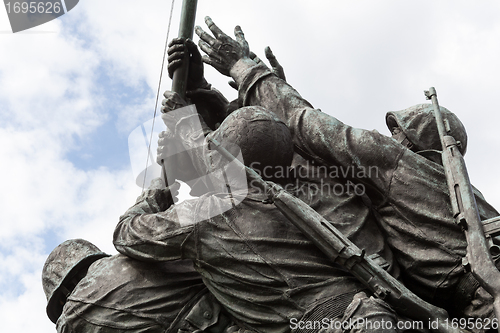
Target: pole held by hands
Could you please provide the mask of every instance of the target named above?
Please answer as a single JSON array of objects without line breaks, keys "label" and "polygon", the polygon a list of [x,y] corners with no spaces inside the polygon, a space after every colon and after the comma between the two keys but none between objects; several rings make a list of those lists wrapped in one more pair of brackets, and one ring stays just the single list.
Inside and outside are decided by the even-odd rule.
[{"label": "pole held by hands", "polygon": [[[194,31],[194,25],[196,14],[197,4],[197,0],[184,0],[182,6],[181,17],[179,29],[179,37],[187,39],[192,39]],[[186,54],[182,66],[175,71],[173,75],[172,86],[172,90],[180,95],[184,100],[186,91],[188,74],[189,62],[189,54]]]},{"label": "pole held by hands", "polygon": [[[197,5],[198,0],[184,0],[182,6],[178,37],[193,39],[193,36]],[[172,91],[177,93],[181,98],[185,99],[188,75],[189,63],[189,54],[186,53],[185,58],[181,66],[174,72],[172,82]],[[164,180],[166,186],[170,185],[168,180],[166,163],[163,159],[162,162],[161,175]]]}]

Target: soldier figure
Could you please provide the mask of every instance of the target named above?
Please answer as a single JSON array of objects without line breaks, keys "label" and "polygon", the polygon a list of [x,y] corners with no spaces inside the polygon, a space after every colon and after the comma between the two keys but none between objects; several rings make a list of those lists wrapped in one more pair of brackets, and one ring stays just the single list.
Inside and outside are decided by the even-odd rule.
[{"label": "soldier figure", "polygon": [[[138,259],[164,261],[192,259],[206,286],[241,327],[259,332],[287,332],[294,328],[298,332],[304,331],[305,323],[326,318],[326,329],[333,328],[333,321],[340,321],[350,303],[350,320],[367,319],[391,322],[393,329],[365,329],[362,325],[347,329],[353,332],[395,332],[397,316],[385,302],[371,298],[360,292],[367,288],[342,267],[333,263],[277,210],[273,205],[266,201],[267,195],[257,188],[244,186],[238,191],[232,186],[239,183],[229,176],[221,184],[231,184],[232,191],[208,193],[195,200],[188,200],[162,211],[149,208],[157,199],[152,191],[150,197],[138,202],[135,207],[141,212],[130,210],[123,215],[115,231],[114,244],[119,252]],[[285,125],[260,107],[247,107],[236,110],[225,119],[217,130],[211,132],[207,126],[195,131],[190,123],[194,119],[203,124],[203,119],[196,113],[179,117],[171,116],[176,112],[168,112],[163,117],[171,134],[162,136],[164,141],[180,138],[190,155],[199,175],[225,169],[220,163],[228,163],[214,150],[209,149],[204,134],[209,138],[215,138],[226,147],[236,144],[241,150],[245,163],[278,170],[287,170],[294,155],[290,133]],[[303,197],[328,216],[352,238],[363,237],[367,242],[368,254],[380,257],[387,254],[383,240],[369,211],[360,198],[353,195],[325,196],[305,191]],[[179,106],[185,103],[178,96],[169,94],[165,105]],[[299,177],[293,183],[299,190],[316,180]],[[272,179],[286,186],[291,179],[276,177]],[[354,227],[344,221],[361,221],[367,228],[360,228],[353,222]],[[386,268],[392,269],[392,258],[387,256]],[[170,147],[160,139],[160,146]],[[219,207],[229,207],[228,211],[221,211]],[[259,169],[264,176],[270,174]]]},{"label": "soldier figure", "polygon": [[[194,270],[191,262],[186,260],[173,263],[150,263],[135,260],[121,254],[111,256],[102,252],[90,242],[80,239],[72,239],[64,242],[54,249],[48,257],[43,269],[42,278],[44,290],[47,297],[47,316],[56,324],[58,333],[106,333],[139,332],[143,333],[186,332],[221,332],[224,326],[228,324],[227,318],[220,314],[220,306],[207,291],[198,273]],[[211,318],[206,318],[209,312]]]},{"label": "soldier figure", "polygon": [[[315,109],[285,82],[282,69],[274,72],[256,58],[251,59],[247,43],[240,28],[235,29],[236,41],[225,35],[208,17],[206,21],[215,38],[197,27],[201,48],[207,55],[202,60],[233,79],[239,94],[238,100],[230,103],[204,80],[201,57],[193,41],[185,41],[191,59],[187,97],[198,107],[198,112],[174,113],[188,104],[174,93],[166,93],[163,118],[167,126],[159,141],[159,160],[166,160],[173,141],[181,142],[191,162],[190,168],[177,165],[176,177],[193,185],[193,193],[208,192],[195,199],[173,205],[170,189],[158,179],[120,219],[112,239],[119,255],[109,256],[85,240],[72,240],[62,243],[49,256],[43,270],[43,283],[48,302],[47,313],[60,332],[231,332],[248,330],[267,333],[302,332],[362,332],[399,333],[397,321],[405,320],[383,301],[369,296],[365,286],[340,265],[333,263],[268,201],[265,193],[231,174],[226,160],[207,143],[214,138],[229,150],[240,149],[245,164],[254,168],[266,179],[280,184],[312,207],[355,243],[360,244],[370,257],[421,297],[446,309],[454,315],[476,318],[493,318],[492,301],[470,273],[465,273],[462,264],[467,245],[462,232],[453,219],[439,151],[440,146],[430,105],[423,104],[398,112],[388,113],[386,119],[393,138],[371,131],[355,129]],[[465,154],[467,139],[464,127],[454,114],[442,107],[443,114]],[[169,50],[169,71],[173,71],[185,54],[184,41],[176,40]],[[346,181],[365,186],[363,193],[345,191],[341,193],[318,190],[317,183],[332,188]],[[349,173],[340,178],[333,177],[316,166],[363,170],[376,166],[377,173]],[[482,220],[499,215],[476,190],[476,198]],[[355,320],[372,320],[392,323],[389,327],[369,327]],[[355,326],[333,326],[351,319]],[[277,66],[271,52],[266,52],[273,65]],[[167,166],[174,168],[177,161],[171,158]],[[309,324],[320,319],[320,327]]]}]

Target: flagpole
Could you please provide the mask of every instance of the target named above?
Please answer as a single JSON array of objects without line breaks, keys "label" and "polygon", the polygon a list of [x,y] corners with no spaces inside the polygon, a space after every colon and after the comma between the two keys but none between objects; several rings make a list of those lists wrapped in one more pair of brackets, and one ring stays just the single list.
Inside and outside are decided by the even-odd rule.
[{"label": "flagpole", "polygon": [[[197,5],[197,0],[184,0],[182,6],[181,17],[179,29],[179,37],[187,39],[192,39],[193,37]],[[186,54],[184,61],[182,66],[175,71],[173,75],[172,86],[172,91],[176,92],[184,99],[186,90],[188,74],[189,62],[189,54]]]},{"label": "flagpole", "polygon": [[[179,29],[179,33],[178,37],[193,39],[193,36],[197,5],[198,0],[183,0]],[[180,67],[174,72],[172,80],[172,86],[171,90],[179,94],[181,98],[185,99],[187,84],[189,64],[189,55],[187,52],[181,67]],[[162,177],[166,186],[171,185],[173,180],[168,180],[166,163],[162,160]]]}]

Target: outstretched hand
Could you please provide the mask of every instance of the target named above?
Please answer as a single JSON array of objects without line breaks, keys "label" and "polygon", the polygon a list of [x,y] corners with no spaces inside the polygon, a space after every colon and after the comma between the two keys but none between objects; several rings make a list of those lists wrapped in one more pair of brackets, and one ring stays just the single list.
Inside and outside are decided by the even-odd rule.
[{"label": "outstretched hand", "polygon": [[276,58],[271,49],[268,45],[265,49],[265,55],[269,62],[271,66],[273,73],[281,79],[285,81],[286,81],[285,73],[283,68]]},{"label": "outstretched hand", "polygon": [[208,55],[202,57],[202,61],[212,66],[219,71],[222,75],[230,76],[230,71],[231,69],[237,61],[243,58],[249,58],[249,47],[247,42],[244,37],[241,27],[236,26],[234,32],[236,40],[233,39],[220,30],[208,15],[205,19],[206,24],[215,37],[213,37],[198,26],[195,29],[196,34],[200,37],[199,48]]}]

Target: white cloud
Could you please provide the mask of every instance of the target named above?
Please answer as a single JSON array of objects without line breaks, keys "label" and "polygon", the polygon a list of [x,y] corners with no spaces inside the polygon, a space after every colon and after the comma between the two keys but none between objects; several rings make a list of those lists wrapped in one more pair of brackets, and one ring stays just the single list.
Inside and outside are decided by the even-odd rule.
[{"label": "white cloud", "polygon": [[[41,286],[41,269],[48,253],[57,243],[69,238],[83,237],[93,242],[105,251],[115,252],[111,242],[112,232],[118,218],[134,201],[140,190],[131,183],[130,169],[126,166],[121,170],[110,170],[105,166],[92,170],[79,169],[65,157],[74,147],[74,137],[84,140],[109,118],[109,111],[103,108],[103,92],[95,89],[99,76],[97,71],[103,60],[96,51],[86,45],[84,40],[66,33],[59,19],[44,25],[44,29],[56,31],[50,34],[32,34],[0,35],[0,42],[4,51],[0,54],[0,113],[2,120],[0,124],[0,181],[3,189],[0,193],[0,205],[2,213],[0,233],[0,263],[3,268],[0,272],[0,317],[3,329],[10,331],[54,332],[54,326],[45,315],[45,299]],[[28,315],[30,320],[20,319]],[[46,238],[49,233],[53,238]]]},{"label": "white cloud", "polygon": [[51,333],[55,332],[54,324],[50,321],[46,315],[45,310],[46,303],[44,294],[41,286],[40,271],[23,274],[18,282],[26,287],[26,291],[18,297],[13,297],[8,299],[0,297],[0,317],[2,320],[2,329],[11,332],[44,332]]},{"label": "white cloud", "polygon": [[[10,123],[23,128],[44,128],[54,134],[63,135],[73,134],[82,135],[84,131],[97,126],[103,119],[94,110],[99,95],[93,93],[92,88],[93,73],[98,65],[94,53],[83,48],[82,43],[74,38],[65,38],[59,33],[53,34],[37,34],[5,35],[1,37],[2,46],[5,51],[0,57],[0,61],[2,73],[0,84],[0,99],[4,105],[0,112]],[[61,25],[53,23],[57,28]]]}]

